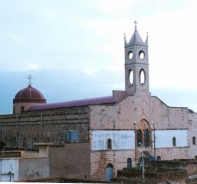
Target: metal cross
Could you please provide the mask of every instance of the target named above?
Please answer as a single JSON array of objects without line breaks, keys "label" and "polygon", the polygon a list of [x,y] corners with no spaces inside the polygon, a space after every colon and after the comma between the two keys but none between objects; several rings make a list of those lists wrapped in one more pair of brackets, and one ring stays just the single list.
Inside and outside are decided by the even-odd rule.
[{"label": "metal cross", "polygon": [[135,30],[137,27],[137,23],[136,19],[134,23],[135,25]]},{"label": "metal cross", "polygon": [[30,75],[26,78],[29,80],[29,86],[31,86],[31,79],[33,79],[31,75],[29,74]]}]

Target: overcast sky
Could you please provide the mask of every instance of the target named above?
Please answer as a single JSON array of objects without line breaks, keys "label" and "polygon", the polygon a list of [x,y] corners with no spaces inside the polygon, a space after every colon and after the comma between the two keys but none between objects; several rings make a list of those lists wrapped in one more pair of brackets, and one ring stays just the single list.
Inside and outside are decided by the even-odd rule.
[{"label": "overcast sky", "polygon": [[150,89],[152,96],[156,96],[169,106],[188,107],[197,112],[197,43],[197,0],[125,0],[0,0],[0,114],[7,114],[12,113],[12,101],[17,92],[28,85],[27,75],[32,74],[32,86],[36,88],[42,92],[48,103],[104,96],[108,96],[112,94],[112,90],[124,90],[124,33],[126,33],[127,40],[129,40],[134,30],[134,21],[137,20],[138,24],[138,30],[143,40],[148,32],[149,38]]}]

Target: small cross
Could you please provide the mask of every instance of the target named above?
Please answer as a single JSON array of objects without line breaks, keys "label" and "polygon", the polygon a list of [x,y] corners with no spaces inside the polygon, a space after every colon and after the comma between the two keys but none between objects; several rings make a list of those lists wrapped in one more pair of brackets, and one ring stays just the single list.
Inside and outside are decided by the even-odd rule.
[{"label": "small cross", "polygon": [[29,80],[29,86],[31,86],[31,79],[33,79],[31,75],[29,74],[30,75],[26,78]]},{"label": "small cross", "polygon": [[135,30],[137,27],[137,23],[136,19],[134,23],[135,25]]},{"label": "small cross", "polygon": [[145,114],[144,111],[145,109],[142,105],[141,109],[143,112],[141,113]]}]

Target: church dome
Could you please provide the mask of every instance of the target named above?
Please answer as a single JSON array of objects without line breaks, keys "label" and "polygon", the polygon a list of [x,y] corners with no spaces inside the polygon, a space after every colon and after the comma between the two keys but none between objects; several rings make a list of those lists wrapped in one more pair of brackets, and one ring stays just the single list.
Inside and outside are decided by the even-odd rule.
[{"label": "church dome", "polygon": [[26,102],[31,103],[29,102],[42,103],[46,103],[46,100],[40,91],[35,88],[33,88],[30,84],[29,86],[21,90],[16,94],[14,99],[13,100],[14,103]]}]

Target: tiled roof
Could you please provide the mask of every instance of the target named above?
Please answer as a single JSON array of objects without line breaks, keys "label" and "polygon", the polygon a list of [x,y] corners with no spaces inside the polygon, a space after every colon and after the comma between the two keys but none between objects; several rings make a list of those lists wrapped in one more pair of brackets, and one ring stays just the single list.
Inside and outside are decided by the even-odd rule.
[{"label": "tiled roof", "polygon": [[108,104],[112,104],[116,102],[117,101],[113,100],[113,98],[112,96],[108,96],[106,97],[102,97],[96,98],[86,99],[71,101],[62,102],[56,103],[44,104],[40,104],[32,106],[28,109],[26,110],[29,111],[33,111],[42,110],[53,109],[69,107],[86,106],[89,105]]}]

